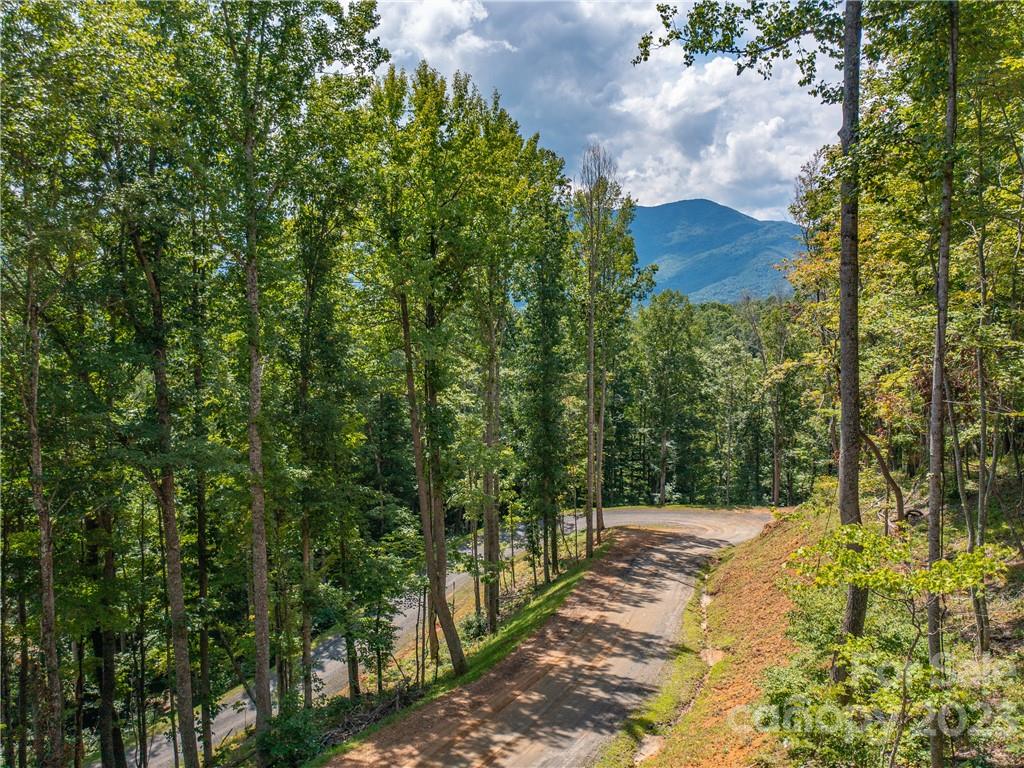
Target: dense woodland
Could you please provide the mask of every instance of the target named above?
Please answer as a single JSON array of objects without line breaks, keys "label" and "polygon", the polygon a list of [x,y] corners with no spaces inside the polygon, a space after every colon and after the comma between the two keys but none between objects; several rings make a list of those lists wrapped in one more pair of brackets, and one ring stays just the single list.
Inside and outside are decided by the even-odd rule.
[{"label": "dense woodland", "polygon": [[[311,653],[319,637],[343,636],[353,699],[383,695],[396,648],[392,618],[412,600],[431,620],[409,684],[425,682],[429,657],[462,672],[471,631],[500,631],[509,540],[526,554],[537,582],[557,578],[566,530],[581,530],[581,558],[601,542],[605,506],[633,504],[796,505],[838,471],[841,521],[860,523],[858,473],[882,472],[894,529],[928,506],[929,563],[944,558],[943,510],[979,554],[996,535],[1024,548],[1024,12],[1012,3],[867,4],[800,1],[783,9],[699,3],[681,27],[666,8],[664,37],[641,41],[641,58],[655,45],[681,46],[688,57],[721,50],[770,77],[774,57],[796,55],[815,94],[844,102],[844,140],[811,158],[796,183],[792,215],[805,231],[802,257],[784,265],[794,296],[701,306],[656,287],[657,274],[639,267],[629,230],[633,203],[605,149],[582,145],[577,177],[466,74],[446,80],[426,62],[410,73],[392,68],[374,33],[378,12],[372,2],[147,3],[15,2],[3,6],[3,276],[2,759],[5,766],[128,765],[126,748],[159,731],[173,737],[175,758],[189,768],[218,761],[210,726],[222,694],[241,684],[255,705],[259,764],[274,763],[268,744],[285,714],[322,706]],[[444,587],[451,568],[475,574],[476,628],[456,623]],[[851,577],[842,630],[861,636],[872,583]],[[979,649],[988,649],[985,586],[970,581]],[[831,57],[847,76],[841,90],[814,68]],[[938,589],[931,589],[928,618],[940,622]],[[840,658],[831,682],[850,673]]]}]

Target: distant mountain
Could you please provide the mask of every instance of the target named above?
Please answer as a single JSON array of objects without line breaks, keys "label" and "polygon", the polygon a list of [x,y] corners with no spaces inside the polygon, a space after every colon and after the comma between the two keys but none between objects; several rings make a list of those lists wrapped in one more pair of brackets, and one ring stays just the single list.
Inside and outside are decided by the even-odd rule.
[{"label": "distant mountain", "polygon": [[749,296],[760,298],[791,293],[791,286],[775,265],[797,253],[800,246],[800,228],[793,223],[781,221],[761,221],[709,200],[691,199],[650,207],[638,206],[631,230],[635,241],[639,262],[643,266],[654,263],[658,265],[656,277],[657,290],[674,289],[686,294],[694,302],[720,301],[731,302]]}]

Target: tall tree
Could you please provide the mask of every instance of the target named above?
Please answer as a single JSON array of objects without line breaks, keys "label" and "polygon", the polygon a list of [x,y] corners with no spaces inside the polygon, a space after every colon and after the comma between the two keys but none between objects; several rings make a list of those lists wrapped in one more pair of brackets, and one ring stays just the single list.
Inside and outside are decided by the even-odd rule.
[{"label": "tall tree", "polygon": [[515,238],[517,234],[517,208],[524,191],[521,184],[508,182],[518,177],[523,142],[517,125],[495,98],[480,115],[482,139],[477,150],[466,161],[477,165],[483,181],[477,188],[481,203],[478,208],[478,242],[467,246],[477,250],[480,256],[470,275],[471,285],[468,292],[473,308],[481,350],[483,435],[482,498],[484,530],[484,601],[489,632],[496,633],[498,626],[498,599],[501,556],[499,533],[500,479],[498,469],[502,443],[501,428],[501,384],[508,325],[512,315],[511,292],[515,273],[520,267]]},{"label": "tall tree", "polygon": [[566,430],[564,409],[566,362],[563,347],[569,304],[568,286],[565,278],[569,238],[566,182],[562,175],[562,161],[550,153],[536,148],[532,140],[524,158],[530,194],[524,225],[527,262],[522,282],[526,303],[523,313],[524,337],[522,341],[523,369],[528,385],[523,393],[525,411],[527,496],[534,506],[535,515],[541,519],[546,551],[545,574],[558,571],[559,539],[563,530],[558,501],[564,475]]},{"label": "tall tree", "polygon": [[[127,94],[138,94],[137,101],[126,103],[123,113],[110,116],[108,133],[97,137],[100,147],[108,142],[112,175],[111,191],[121,203],[119,207],[120,231],[133,254],[149,308],[148,322],[129,310],[127,314],[150,359],[156,439],[153,446],[155,472],[144,466],[143,472],[153,491],[161,514],[169,611],[175,671],[175,700],[183,761],[186,768],[198,768],[199,763],[193,713],[192,675],[185,596],[185,587],[176,500],[177,489],[173,453],[171,385],[169,363],[171,353],[167,317],[167,289],[175,276],[185,272],[174,261],[171,240],[180,218],[174,201],[178,154],[165,127],[173,123],[176,82],[166,74],[170,61],[159,53],[160,43],[151,37],[139,54],[140,60],[158,66],[139,74],[148,81],[146,90],[139,81],[119,83]],[[112,663],[105,666],[104,681],[112,698],[114,683]],[[142,30],[147,21],[140,15],[126,21]],[[104,644],[104,655],[113,652],[109,638]],[[125,275],[125,285],[130,285],[136,276]],[[163,19],[156,17],[150,23],[163,24]]]},{"label": "tall tree", "polygon": [[[840,188],[841,204],[840,249],[839,371],[840,409],[839,500],[840,518],[844,525],[860,525],[859,486],[860,443],[859,322],[858,308],[859,290],[859,191],[857,147],[859,126],[861,38],[862,29],[860,0],[848,0],[845,7],[843,30],[843,126],[840,132],[841,146],[847,169],[842,178]],[[862,635],[867,609],[868,591],[861,587],[849,585],[843,627],[845,633],[857,636]],[[838,662],[833,668],[833,677],[838,680],[845,677],[845,671]]]},{"label": "tall tree", "polygon": [[657,444],[657,482],[655,491],[658,507],[666,504],[670,444],[674,425],[696,389],[698,371],[694,345],[694,319],[691,305],[684,296],[670,290],[655,295],[647,306],[640,309],[637,315],[634,341],[641,361],[640,365],[643,376],[643,396],[653,429],[653,437]]},{"label": "tall tree", "polygon": [[594,538],[600,543],[603,526],[601,499],[602,448],[605,398],[607,390],[607,367],[615,348],[613,334],[639,289],[635,251],[628,232],[633,213],[633,203],[623,192],[616,175],[615,163],[603,147],[595,144],[586,148],[581,165],[579,184],[573,198],[572,208],[576,231],[576,245],[584,271],[582,300],[586,322],[586,413],[587,435],[586,550],[588,558],[593,554]]},{"label": "tall tree", "polygon": [[[959,4],[956,0],[947,3],[948,33],[947,85],[945,107],[941,202],[939,223],[940,229],[935,281],[936,321],[934,341],[929,428],[928,503],[928,560],[931,565],[942,559],[942,520],[944,496],[943,470],[944,456],[944,402],[946,342],[948,315],[949,272],[953,219],[954,156],[957,130],[957,75],[959,31]],[[942,650],[942,611],[939,594],[929,594],[927,604],[929,656],[939,675],[943,673]],[[932,768],[940,768],[944,763],[944,735],[940,726],[940,713],[936,712],[929,737]]]},{"label": "tall tree", "polygon": [[262,336],[260,273],[268,238],[278,224],[283,193],[308,149],[300,129],[307,97],[316,80],[328,66],[341,64],[360,74],[374,67],[383,57],[377,41],[366,38],[376,22],[374,3],[360,2],[347,7],[335,2],[222,3],[212,7],[208,21],[212,45],[223,65],[220,69],[195,69],[196,104],[206,113],[199,118],[210,120],[231,161],[220,198],[227,227],[225,233],[242,278],[246,311],[245,330],[249,377],[247,440],[248,450],[251,525],[257,733],[268,731],[272,710],[269,674],[270,660],[269,587],[262,425],[264,354]]},{"label": "tall tree", "polygon": [[447,566],[443,454],[448,446],[448,417],[440,396],[450,381],[453,324],[451,318],[463,305],[462,289],[468,271],[479,256],[467,231],[476,184],[467,177],[473,166],[465,161],[476,145],[483,103],[466,76],[457,76],[450,86],[423,62],[411,78],[392,69],[371,93],[372,124],[368,161],[371,170],[364,213],[378,258],[372,280],[385,288],[397,305],[410,425],[430,601],[427,624],[433,626],[430,609],[437,615],[456,674],[467,670],[463,649],[445,594]]},{"label": "tall tree", "polygon": [[[691,9],[682,28],[675,24],[676,8],[668,5],[660,7],[664,34],[656,40],[652,32],[642,37],[637,62],[646,60],[655,47],[681,43],[687,65],[692,65],[696,55],[722,52],[736,57],[738,73],[752,67],[766,78],[771,75],[774,61],[794,54],[802,76],[801,83],[826,101],[842,100],[843,116],[840,138],[845,161],[841,184],[840,327],[840,405],[839,507],[842,524],[859,524],[859,470],[860,426],[858,322],[858,198],[857,152],[859,113],[862,9],[860,0],[847,0],[841,18],[830,3],[806,0],[795,2],[756,2],[739,3],[702,0]],[[842,630],[855,636],[862,634],[867,607],[867,591],[850,585]],[[840,88],[817,77],[818,53],[842,62],[843,80]],[[837,681],[846,675],[837,663],[832,674]]]}]

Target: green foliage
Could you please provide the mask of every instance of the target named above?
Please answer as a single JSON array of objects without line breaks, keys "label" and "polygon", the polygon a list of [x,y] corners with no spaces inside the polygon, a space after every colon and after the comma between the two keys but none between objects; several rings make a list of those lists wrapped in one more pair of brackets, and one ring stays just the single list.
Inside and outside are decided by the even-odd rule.
[{"label": "green foliage", "polygon": [[[928,593],[954,597],[1003,577],[1010,552],[997,545],[962,553],[929,566],[916,554],[921,544],[912,528],[887,537],[874,526],[842,526],[813,545],[798,549],[791,558],[792,576],[786,587],[793,604],[788,632],[799,648],[789,667],[770,670],[762,683],[766,698],[754,713],[757,726],[785,738],[792,759],[814,766],[873,766],[893,755],[897,765],[928,764],[927,728],[938,711],[952,739],[958,743],[982,744],[997,729],[1001,743],[1012,743],[1019,731],[1016,708],[994,713],[992,706],[1014,687],[1014,676],[1003,662],[986,656],[979,667],[971,648],[950,637],[940,674],[927,651],[924,604]],[[864,637],[843,636],[840,627],[848,583],[869,589],[872,596]],[[848,668],[848,676],[840,685],[832,682],[828,670],[837,658]]]},{"label": "green foliage", "polygon": [[486,617],[481,614],[474,612],[464,617],[459,623],[458,628],[461,637],[468,641],[476,641],[486,636],[488,632]]},{"label": "green foliage", "polygon": [[321,741],[323,722],[322,714],[316,710],[301,708],[296,701],[290,706],[282,708],[282,712],[272,721],[270,730],[260,736],[258,747],[267,757],[268,765],[278,768],[298,768],[321,752]]},{"label": "green foliage", "polygon": [[793,563],[798,574],[813,577],[817,584],[824,587],[852,584],[892,599],[909,599],[928,594],[946,595],[984,586],[987,581],[1005,577],[1008,559],[1014,554],[1008,548],[991,545],[969,552],[960,552],[950,559],[940,560],[926,567],[916,567],[911,537],[888,536],[867,526],[844,526],[812,547],[802,548],[795,553]]},{"label": "green foliage", "polygon": [[658,503],[662,445],[666,464],[666,499],[667,503],[762,504],[773,500],[775,463],[777,459],[779,503],[793,504],[807,497],[817,476],[828,469],[828,423],[807,391],[816,383],[815,372],[804,357],[813,343],[800,320],[800,305],[777,300],[749,301],[737,306],[711,304],[691,305],[674,292],[663,292],[638,311],[631,323],[629,344],[617,360],[617,374],[610,385],[606,450],[606,498],[609,503]]},{"label": "green foliage", "polygon": [[[652,501],[664,476],[666,502],[735,504],[795,503],[819,488],[835,453],[836,260],[839,159],[826,147],[800,176],[794,216],[806,230],[806,254],[787,268],[795,299],[698,306],[671,292],[650,299],[651,273],[638,269],[630,225],[634,205],[606,162],[585,193],[569,186],[563,161],[524,133],[496,96],[484,97],[467,74],[445,79],[425,61],[413,71],[386,70],[373,2],[75,2],[7,2],[3,7],[2,351],[3,382],[2,670],[8,726],[32,752],[39,707],[40,531],[31,500],[29,416],[21,401],[31,366],[30,319],[39,322],[38,446],[53,524],[58,652],[69,734],[79,668],[88,744],[110,727],[95,712],[116,712],[127,741],[158,724],[153,702],[173,689],[167,534],[156,504],[174,501],[196,702],[209,708],[253,673],[251,435],[262,436],[273,654],[284,705],[263,748],[276,764],[298,765],[311,753],[324,722],[298,707],[302,645],[341,629],[362,664],[379,672],[395,649],[394,619],[423,585],[424,545],[417,485],[430,483],[439,537],[468,531],[490,503],[537,565],[566,508],[578,507],[585,486],[587,309],[593,309],[596,384],[605,394],[603,470],[605,504]],[[914,638],[921,594],[955,595],[1001,578],[1015,518],[999,483],[1020,471],[1024,394],[1020,261],[1021,13],[1013,3],[964,3],[949,357],[950,430],[968,470],[988,459],[977,478],[948,473],[965,510],[980,486],[994,488],[970,545],[923,569],[912,540],[849,532],[801,554],[793,628],[809,660],[805,674],[779,673],[779,699],[802,692],[833,702],[823,670],[836,651],[849,657],[855,723],[877,710],[891,719],[897,702],[962,704],[976,739],[1019,751],[1021,742],[997,741],[1020,710],[981,720],[961,685],[932,690]],[[942,118],[943,12],[931,4],[869,4],[862,130],[862,421],[905,486],[921,475],[933,312],[931,289]],[[766,76],[779,57],[795,56],[807,85],[831,99],[813,54],[837,55],[838,8],[832,2],[697,3],[679,29],[674,8],[661,7],[667,44],[682,43],[687,58],[723,51]],[[552,611],[579,573],[572,572],[514,618],[500,639],[482,641],[474,670],[496,660]],[[849,645],[839,635],[840,585],[853,581],[884,600],[869,619],[870,639]],[[808,760],[877,751],[884,728],[797,739]],[[908,663],[906,688],[872,680],[871,668]],[[410,390],[429,467],[415,475]],[[250,425],[249,373],[258,369],[262,414]],[[1019,683],[1003,682],[988,700],[1021,701]],[[899,759],[915,760],[921,737],[907,734]],[[480,573],[471,555],[451,556],[452,564]],[[460,630],[469,638],[481,633],[476,618]],[[105,662],[117,685],[101,691]]]}]

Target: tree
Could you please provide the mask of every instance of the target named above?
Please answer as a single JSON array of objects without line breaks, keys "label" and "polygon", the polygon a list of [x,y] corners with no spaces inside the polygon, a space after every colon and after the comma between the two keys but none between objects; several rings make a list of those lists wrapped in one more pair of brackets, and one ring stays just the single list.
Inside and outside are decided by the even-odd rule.
[{"label": "tree", "polygon": [[674,291],[665,291],[654,296],[648,306],[640,309],[636,321],[636,344],[641,357],[641,368],[644,378],[644,397],[658,445],[658,478],[656,493],[658,506],[665,506],[667,494],[668,458],[672,428],[696,387],[697,363],[694,347],[693,311],[687,299]]},{"label": "tree", "polygon": [[576,229],[576,246],[585,272],[583,298],[586,321],[587,485],[587,518],[586,551],[589,558],[593,552],[596,509],[596,540],[600,543],[603,524],[601,495],[604,424],[608,374],[616,349],[615,333],[635,299],[649,291],[651,272],[637,272],[635,251],[629,229],[633,214],[633,202],[623,191],[615,176],[615,163],[603,148],[595,144],[585,149],[578,187],[573,196],[573,219]]},{"label": "tree", "polygon": [[558,502],[564,475],[566,438],[564,405],[566,360],[563,348],[566,318],[569,311],[568,285],[564,277],[567,265],[569,229],[566,213],[567,192],[560,159],[531,143],[526,159],[530,193],[524,229],[526,266],[522,290],[527,302],[523,312],[522,367],[525,376],[523,398],[524,402],[526,494],[542,524],[545,551],[549,554],[544,563],[546,580],[550,569],[557,574],[559,567],[558,554],[562,523]]},{"label": "tree", "polygon": [[463,154],[472,148],[480,102],[466,77],[456,78],[451,87],[424,62],[411,79],[392,69],[371,93],[371,122],[365,219],[377,261],[366,278],[382,286],[397,304],[410,426],[431,608],[442,628],[455,672],[460,675],[468,667],[445,594],[447,564],[442,463],[447,427],[440,395],[448,380],[446,368],[450,363],[451,325],[448,321],[461,305],[460,287],[475,255],[466,248],[467,200],[474,188],[464,176]]},{"label": "tree", "polygon": [[476,210],[478,242],[467,245],[478,253],[477,262],[469,274],[471,284],[469,294],[476,320],[478,340],[482,351],[479,367],[482,372],[483,464],[481,473],[484,532],[484,598],[489,633],[497,632],[501,546],[499,536],[499,466],[501,444],[501,371],[509,321],[512,315],[511,291],[516,272],[522,268],[516,239],[520,223],[516,211],[525,189],[518,182],[524,149],[518,126],[495,98],[480,115],[482,139],[473,154],[464,160],[477,166],[480,179],[477,186],[480,202]]},{"label": "tree", "polygon": [[195,71],[193,79],[196,99],[231,160],[219,197],[224,221],[228,223],[226,236],[243,280],[246,311],[245,331],[249,373],[247,442],[249,463],[254,624],[256,644],[255,687],[258,734],[267,732],[272,712],[269,676],[270,654],[269,593],[262,426],[264,352],[262,345],[260,287],[260,268],[267,239],[278,222],[283,193],[307,151],[300,128],[304,113],[303,107],[316,79],[329,65],[340,63],[359,73],[372,69],[383,57],[377,41],[366,37],[377,21],[373,4],[365,1],[345,8],[335,2],[309,3],[223,3],[213,8],[208,20],[210,41],[221,68]]},{"label": "tree", "polygon": [[[53,205],[47,194],[65,176],[56,156],[79,149],[83,139],[67,120],[59,120],[61,96],[69,102],[74,94],[63,92],[54,80],[55,44],[70,22],[59,8],[22,8],[18,14],[4,14],[4,49],[8,52],[5,81],[8,103],[22,118],[21,124],[4,121],[4,143],[8,157],[17,159],[15,175],[4,184],[4,207],[8,215],[6,246],[13,239],[23,257],[23,264],[12,264],[5,255],[5,280],[10,294],[11,266],[24,276],[23,284],[13,286],[22,296],[20,367],[22,371],[20,391],[28,443],[29,489],[39,533],[38,562],[40,599],[39,643],[44,657],[44,697],[40,708],[43,742],[37,746],[40,763],[46,768],[56,768],[63,763],[64,737],[64,703],[59,660],[54,567],[54,544],[50,497],[44,467],[40,411],[41,312],[56,298],[55,286],[42,283],[48,267],[66,246],[60,237],[61,227],[73,223],[60,214],[75,213],[75,207]],[[33,84],[51,86],[52,103],[35,100]],[[13,324],[7,321],[4,329],[10,339]],[[42,130],[48,124],[52,130]]]},{"label": "tree", "polygon": [[[935,286],[936,318],[929,425],[928,560],[931,565],[942,559],[943,466],[944,448],[944,394],[950,251],[953,211],[954,156],[957,126],[957,74],[959,19],[959,6],[956,0],[948,2],[948,74],[945,115],[939,243]],[[933,665],[942,673],[942,637],[940,595],[931,591],[928,595],[928,649]],[[937,712],[930,733],[931,763],[934,768],[940,768],[944,763],[944,741]]]}]

